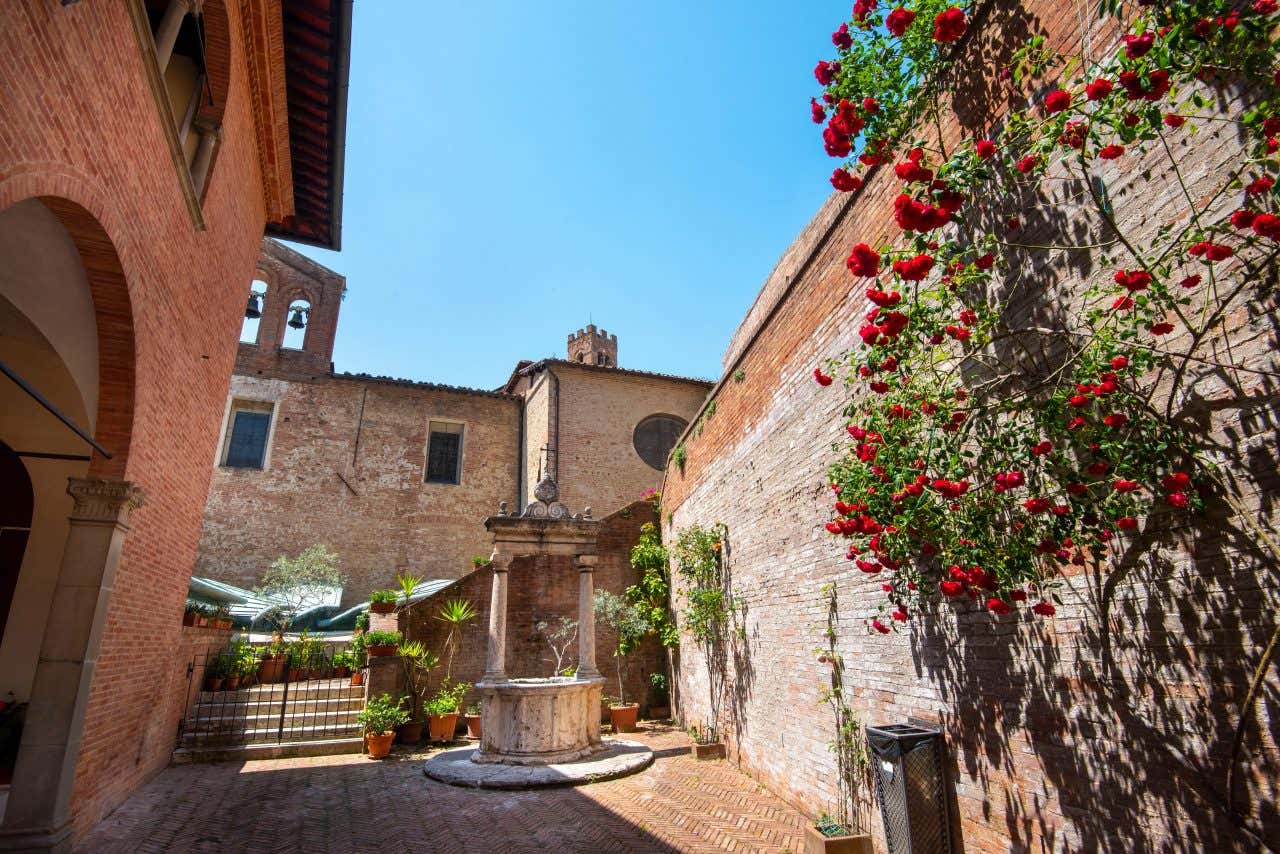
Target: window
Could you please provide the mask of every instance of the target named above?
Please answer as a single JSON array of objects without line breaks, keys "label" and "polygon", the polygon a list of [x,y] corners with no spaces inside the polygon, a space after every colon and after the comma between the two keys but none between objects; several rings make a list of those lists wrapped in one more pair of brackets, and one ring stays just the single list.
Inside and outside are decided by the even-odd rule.
[{"label": "window", "polygon": [[235,402],[229,419],[221,464],[228,468],[263,469],[270,432],[272,412],[271,403]]},{"label": "window", "polygon": [[309,301],[302,299],[292,301],[289,306],[282,345],[283,349],[303,350],[305,346],[307,325],[311,308]]},{"label": "window", "polygon": [[658,470],[665,468],[668,455],[687,426],[687,422],[674,416],[666,415],[653,415],[641,421],[635,429],[633,436],[633,444],[637,453],[646,464]]},{"label": "window", "polygon": [[257,344],[261,319],[268,287],[267,283],[261,280],[254,280],[252,283],[241,331],[240,343],[251,344]]},{"label": "window", "polygon": [[430,483],[460,484],[463,432],[463,424],[456,423],[431,421],[429,425],[429,434],[425,480]]}]

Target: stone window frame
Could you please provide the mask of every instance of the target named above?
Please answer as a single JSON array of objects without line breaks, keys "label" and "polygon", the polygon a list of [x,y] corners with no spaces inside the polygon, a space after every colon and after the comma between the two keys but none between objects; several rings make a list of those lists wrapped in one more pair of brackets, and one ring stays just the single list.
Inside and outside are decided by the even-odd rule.
[{"label": "stone window frame", "polygon": [[[274,443],[275,434],[279,421],[279,401],[240,395],[229,396],[223,420],[215,461],[215,468],[228,472],[264,472],[269,470]],[[269,415],[269,421],[261,468],[245,467],[231,467],[226,465],[235,415],[238,411],[264,412]]]},{"label": "stone window frame", "polygon": [[[425,486],[439,486],[446,487],[462,485],[470,425],[468,421],[454,417],[436,416],[427,416],[426,421],[426,435],[424,443],[424,453],[420,481]],[[433,423],[456,425],[461,427],[456,478],[453,482],[428,480],[428,472],[431,436]]]}]

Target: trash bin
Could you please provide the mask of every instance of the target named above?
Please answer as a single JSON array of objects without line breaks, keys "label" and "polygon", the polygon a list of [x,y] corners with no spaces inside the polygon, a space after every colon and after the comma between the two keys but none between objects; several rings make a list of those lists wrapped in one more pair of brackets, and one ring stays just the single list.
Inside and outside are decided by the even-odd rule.
[{"label": "trash bin", "polygon": [[943,762],[943,736],[940,730],[909,724],[893,724],[865,729],[870,748],[878,802],[883,820],[889,854],[951,854],[950,834],[949,803],[945,787],[945,768]]}]

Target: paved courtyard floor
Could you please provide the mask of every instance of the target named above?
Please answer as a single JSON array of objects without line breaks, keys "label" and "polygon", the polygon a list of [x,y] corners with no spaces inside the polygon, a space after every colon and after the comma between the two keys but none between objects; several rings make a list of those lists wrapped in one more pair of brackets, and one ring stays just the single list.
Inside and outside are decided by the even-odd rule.
[{"label": "paved courtyard floor", "polygon": [[421,768],[428,753],[399,753],[381,763],[356,755],[169,767],[94,829],[77,850],[84,852],[367,852],[594,852],[801,852],[804,817],[725,761],[698,761],[689,756],[687,735],[667,727],[652,727],[626,737],[649,744],[658,758],[650,768],[632,777],[579,787],[510,792],[460,789],[426,779]]}]

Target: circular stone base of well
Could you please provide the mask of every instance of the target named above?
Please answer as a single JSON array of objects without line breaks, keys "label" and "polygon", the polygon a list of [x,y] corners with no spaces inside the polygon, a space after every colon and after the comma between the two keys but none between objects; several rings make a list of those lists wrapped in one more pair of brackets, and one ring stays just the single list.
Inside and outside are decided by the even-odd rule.
[{"label": "circular stone base of well", "polygon": [[585,760],[537,766],[475,763],[472,759],[475,748],[464,748],[444,751],[425,762],[424,773],[430,778],[452,785],[464,787],[507,790],[576,785],[613,779],[635,773],[649,766],[654,760],[653,751],[645,745],[634,741],[607,739],[603,742],[605,749]]}]

